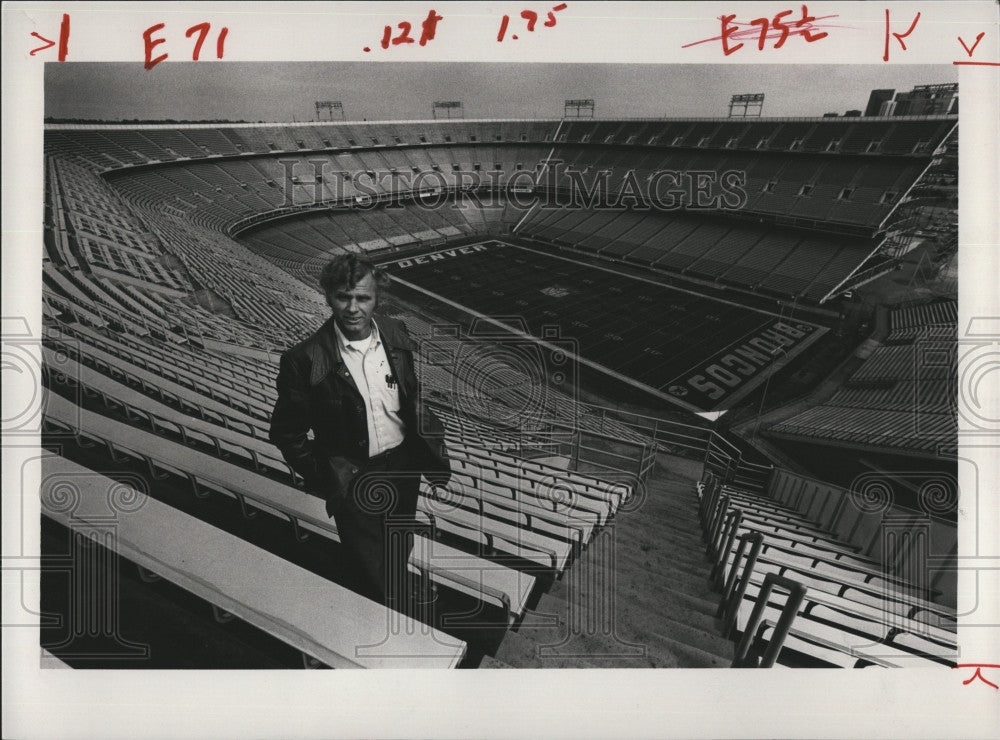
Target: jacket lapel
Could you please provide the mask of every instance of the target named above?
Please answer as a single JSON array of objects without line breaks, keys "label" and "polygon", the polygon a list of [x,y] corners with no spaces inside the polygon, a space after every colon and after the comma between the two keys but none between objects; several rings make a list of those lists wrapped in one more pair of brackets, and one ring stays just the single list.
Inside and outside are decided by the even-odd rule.
[{"label": "jacket lapel", "polygon": [[419,348],[400,327],[399,321],[389,318],[379,318],[379,330],[393,374],[399,384],[399,388],[402,399],[407,399],[409,394],[400,371],[404,366],[404,361],[402,355],[402,351],[414,352]]},{"label": "jacket lapel", "polygon": [[[341,349],[337,340],[335,329],[335,320],[331,317],[316,334],[317,342],[310,347],[311,370],[310,384],[314,386],[319,384],[332,373],[339,375],[356,394],[361,395],[353,378],[342,358]],[[403,363],[400,353],[405,350],[414,351],[418,347],[402,333],[391,318],[379,318],[377,323],[381,340],[383,344],[392,374],[399,384],[400,393],[405,396],[406,392],[399,371]]]},{"label": "jacket lapel", "polygon": [[355,382],[342,358],[341,352],[336,336],[334,319],[330,318],[317,333],[317,342],[310,347],[311,370],[310,377],[310,384],[315,386],[321,383],[332,373],[341,377],[356,394],[361,395]]},{"label": "jacket lapel", "polygon": [[406,399],[406,390],[399,371],[403,360],[400,356],[400,351],[397,347],[398,338],[390,325],[380,321],[379,329],[380,337],[389,363],[392,376],[396,381],[398,390],[402,399]]}]

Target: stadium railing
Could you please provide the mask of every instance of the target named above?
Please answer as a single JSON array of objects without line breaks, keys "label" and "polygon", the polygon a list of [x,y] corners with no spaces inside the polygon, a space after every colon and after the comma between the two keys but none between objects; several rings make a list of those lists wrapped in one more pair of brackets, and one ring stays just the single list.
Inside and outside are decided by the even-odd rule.
[{"label": "stadium railing", "polygon": [[[597,469],[631,474],[644,481],[650,472],[655,453],[651,442],[623,439],[622,434],[606,433],[585,428],[574,418],[561,418],[559,414],[551,413],[544,420],[545,430],[515,430],[515,437],[536,439],[568,459],[572,468],[582,463]],[[428,405],[447,416],[451,416],[451,408],[436,400],[428,399]],[[474,410],[483,405],[480,399],[472,399],[465,407],[465,417],[472,417]],[[476,418],[462,419],[463,426],[467,421],[476,422]],[[489,425],[489,419],[481,419],[482,423]],[[600,424],[600,416],[593,416],[595,420]]]},{"label": "stadium railing", "polygon": [[[699,505],[711,557],[716,561],[711,577],[723,594],[718,613],[728,635],[742,635],[734,665],[760,665],[763,652],[772,663],[783,650],[773,641],[784,642],[789,649],[822,664],[849,667],[864,665],[896,666],[935,663],[952,664],[957,653],[953,614],[947,607],[926,600],[920,586],[895,577],[879,565],[841,544],[835,535],[807,525],[792,510],[769,499],[723,487],[721,479],[707,472],[699,487]],[[785,590],[801,592],[783,605],[773,598],[772,586],[790,577]],[[756,517],[770,508],[773,515],[764,527]]]},{"label": "stadium railing", "polygon": [[[717,561],[713,574],[721,583],[724,579],[720,573],[732,567],[733,543],[751,532],[768,538],[767,543],[757,546],[755,556],[768,566],[794,570],[822,591],[878,604],[883,600],[900,604],[899,613],[908,617],[921,613],[933,614],[933,620],[948,626],[954,626],[954,610],[946,604],[931,601],[939,592],[933,585],[924,582],[923,574],[916,568],[900,569],[887,558],[868,554],[819,521],[802,518],[793,509],[769,499],[723,486],[717,478],[707,474],[701,488],[701,508],[710,555]],[[770,550],[770,554],[761,556],[762,550]],[[916,551],[919,558],[919,542]]]}]

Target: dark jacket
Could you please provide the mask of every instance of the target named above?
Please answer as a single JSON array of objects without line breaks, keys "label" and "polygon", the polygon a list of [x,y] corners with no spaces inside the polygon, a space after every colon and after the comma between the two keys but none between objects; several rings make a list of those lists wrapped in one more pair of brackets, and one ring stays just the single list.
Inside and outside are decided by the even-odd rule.
[{"label": "dark jacket", "polygon": [[[317,332],[282,354],[277,382],[278,398],[271,418],[270,439],[279,449],[288,463],[305,481],[306,490],[325,499],[328,513],[332,516],[349,493],[352,481],[368,457],[369,441],[364,401],[347,367],[342,360],[332,317]],[[393,375],[399,384],[401,416],[406,429],[406,442],[413,450],[418,468],[435,482],[445,483],[450,472],[443,440],[443,426],[431,410],[421,404],[413,354],[417,347],[401,321],[377,316],[376,321]],[[315,438],[311,441],[306,435],[311,429]]]}]

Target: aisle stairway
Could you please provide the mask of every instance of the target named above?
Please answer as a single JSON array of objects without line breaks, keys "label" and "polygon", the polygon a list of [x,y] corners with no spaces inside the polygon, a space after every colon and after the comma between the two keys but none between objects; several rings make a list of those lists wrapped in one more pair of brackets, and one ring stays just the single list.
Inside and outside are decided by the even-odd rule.
[{"label": "aisle stairway", "polygon": [[596,535],[584,552],[526,614],[517,630],[508,632],[494,656],[505,665],[522,668],[595,667],[729,667],[733,656],[733,642],[722,636],[721,623],[715,618],[720,596],[710,588],[710,566],[700,534],[697,501],[690,495],[700,467],[682,459],[662,456],[644,492],[637,493],[633,505],[624,506],[610,525]]}]

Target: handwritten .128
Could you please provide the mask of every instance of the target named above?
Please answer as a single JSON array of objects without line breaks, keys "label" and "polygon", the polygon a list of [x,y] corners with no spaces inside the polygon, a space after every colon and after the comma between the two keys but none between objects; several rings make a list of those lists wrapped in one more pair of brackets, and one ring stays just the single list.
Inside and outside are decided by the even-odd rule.
[{"label": "handwritten .128", "polygon": [[[530,10],[522,10],[519,16],[526,21],[526,30],[533,33],[539,16],[537,12]],[[555,13],[566,9],[567,3],[560,3],[547,12],[546,19],[543,24],[546,27],[552,27],[556,25],[556,20]],[[503,15],[497,37],[498,42],[504,41],[510,20],[509,15]],[[519,36],[511,34],[511,39],[516,40]]]}]

